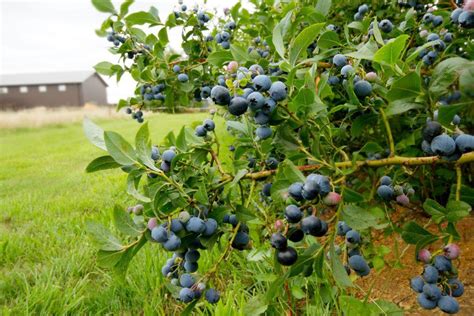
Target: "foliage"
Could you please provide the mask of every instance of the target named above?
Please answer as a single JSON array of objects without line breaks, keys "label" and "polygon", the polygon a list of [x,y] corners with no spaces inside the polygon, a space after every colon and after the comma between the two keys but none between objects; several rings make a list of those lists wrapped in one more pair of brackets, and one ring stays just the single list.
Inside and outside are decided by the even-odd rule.
[{"label": "foliage", "polygon": [[[126,213],[123,206],[116,206],[113,216],[120,238],[94,222],[86,225],[94,243],[99,246],[98,263],[123,274],[136,253],[147,241],[160,241],[166,249],[176,251],[163,271],[173,279],[167,286],[172,294],[186,303],[201,295],[200,284],[178,287],[183,271],[194,273],[196,269],[186,268],[190,261],[182,258],[188,249],[222,247],[223,255],[206,271],[199,270],[199,281],[211,284],[220,276],[219,264],[235,253],[231,250],[243,250],[267,272],[270,263],[275,270],[258,276],[266,281],[262,292],[249,292],[252,314],[299,310],[319,300],[309,289],[326,292],[326,298],[321,304],[328,310],[380,310],[385,313],[398,311],[391,303],[360,301],[351,296],[354,276],[347,276],[352,270],[362,277],[383,265],[384,250],[371,242],[371,233],[376,230],[401,234],[405,242],[416,245],[416,251],[440,240],[448,244],[459,238],[455,224],[470,213],[469,184],[474,156],[469,136],[460,144],[456,137],[472,129],[473,47],[468,27],[449,22],[450,6],[442,4],[433,14],[440,18],[426,18],[427,11],[424,5],[405,5],[403,10],[395,3],[374,3],[366,10],[351,2],[313,1],[250,1],[251,8],[243,7],[240,2],[223,15],[183,6],[161,21],[154,6],[147,12],[128,13],[133,1],[127,0],[117,10],[108,2],[92,1],[99,11],[111,13],[97,33],[115,44],[109,51],[120,56],[120,64],[100,63],[94,68],[103,75],[115,75],[118,81],[126,70],[137,82],[136,96],[119,102],[139,123],[143,121],[143,110],[155,110],[163,104],[170,108],[210,97],[218,107],[210,114],[225,117],[228,132],[233,136],[231,165],[223,168],[220,139],[224,132],[207,121],[193,129],[184,126],[177,134],[170,132],[160,146],[151,141],[147,122],[140,127],[133,146],[117,133],[103,130],[86,119],[84,123],[86,134],[93,144],[107,152],[85,168],[88,172],[119,167],[127,174],[127,192],[139,202]],[[390,214],[401,206],[420,209],[421,200],[424,210],[439,227],[436,233],[415,222],[393,222]],[[168,51],[168,30],[181,27],[183,55]],[[305,233],[304,242],[294,242],[291,247],[273,232],[287,234],[300,227]],[[305,216],[327,224],[326,230],[306,228],[299,211],[309,212]],[[252,104],[250,93],[259,89],[266,105]],[[284,208],[295,203],[297,220],[292,223]],[[213,221],[218,222],[218,228],[205,236],[203,226]],[[268,241],[271,235],[276,252],[269,252]],[[313,197],[308,197],[310,186],[316,187]],[[167,233],[161,242],[158,227]],[[355,21],[346,19],[356,11]],[[192,303],[185,310],[190,311],[197,303]],[[302,187],[293,193],[293,185]]]}]

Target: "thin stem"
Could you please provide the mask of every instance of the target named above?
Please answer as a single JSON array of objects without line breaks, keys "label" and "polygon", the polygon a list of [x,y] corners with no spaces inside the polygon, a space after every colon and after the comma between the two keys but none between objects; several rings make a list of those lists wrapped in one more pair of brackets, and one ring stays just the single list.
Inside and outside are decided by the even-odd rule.
[{"label": "thin stem", "polygon": [[390,125],[386,115],[383,109],[381,107],[380,112],[380,113],[386,129],[388,139],[390,151],[390,157],[393,157],[395,154],[395,147],[393,138]]},{"label": "thin stem", "polygon": [[457,166],[456,169],[456,190],[455,197],[456,201],[460,201],[461,188],[462,180],[462,171],[460,166]]}]

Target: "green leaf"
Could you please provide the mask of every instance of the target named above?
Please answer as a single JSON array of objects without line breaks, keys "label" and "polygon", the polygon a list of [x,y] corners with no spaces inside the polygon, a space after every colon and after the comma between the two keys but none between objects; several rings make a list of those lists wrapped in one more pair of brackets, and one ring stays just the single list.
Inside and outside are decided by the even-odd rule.
[{"label": "green leaf", "polygon": [[137,187],[142,175],[141,171],[137,170],[139,171],[131,172],[130,172],[127,178],[127,193],[128,193],[138,200],[147,203],[151,202],[151,200],[149,197],[145,196],[138,191]]},{"label": "green leaf", "polygon": [[468,203],[461,201],[449,200],[446,206],[447,213],[446,216],[447,221],[450,222],[456,222],[468,216],[469,216],[470,213],[472,209],[470,205]]},{"label": "green leaf", "polygon": [[106,156],[102,156],[97,158],[90,162],[86,168],[86,173],[90,173],[102,170],[111,169],[117,168],[121,166],[121,165],[116,162],[111,156],[107,155]]},{"label": "green leaf", "polygon": [[122,165],[131,165],[136,163],[136,154],[133,148],[122,136],[117,133],[109,131],[105,131],[104,134],[105,143],[108,153],[113,157],[116,162]]},{"label": "green leaf", "polygon": [[129,7],[134,3],[134,0],[127,0],[123,2],[120,7],[120,15],[121,17],[125,16],[128,12],[129,11]]},{"label": "green leaf", "polygon": [[342,195],[345,202],[350,203],[359,203],[364,201],[365,200],[363,196],[364,195],[362,195],[356,191],[344,186]]},{"label": "green leaf", "polygon": [[217,51],[213,52],[208,56],[207,61],[211,64],[217,67],[221,67],[227,62],[231,60],[233,56],[231,52],[227,50],[223,51]]},{"label": "green leaf", "polygon": [[424,202],[423,207],[426,212],[431,215],[433,220],[438,224],[445,218],[446,213],[446,209],[441,205],[437,202],[431,199],[428,199]]},{"label": "green leaf", "polygon": [[106,61],[104,61],[95,65],[94,68],[99,74],[101,74],[109,76],[113,75],[115,72],[115,70],[113,68],[114,64],[111,63]]},{"label": "green leaf", "polygon": [[333,31],[327,31],[322,34],[318,40],[317,45],[319,48],[324,49],[328,49],[332,48],[341,44],[337,33]]},{"label": "green leaf", "polygon": [[294,99],[289,103],[289,110],[295,112],[309,108],[315,103],[315,92],[310,89],[306,88],[302,88],[298,93]]},{"label": "green leaf", "polygon": [[393,66],[397,63],[408,39],[410,35],[403,34],[392,40],[378,50],[375,54],[373,60],[379,63],[388,65]]},{"label": "green leaf", "polygon": [[330,0],[318,0],[318,1],[315,7],[315,10],[323,16],[327,16],[330,10],[332,3],[332,1]]},{"label": "green leaf", "polygon": [[92,3],[93,5],[98,11],[106,13],[116,13],[115,9],[111,1],[112,0],[92,0]]},{"label": "green leaf", "polygon": [[229,127],[243,133],[244,135],[249,136],[250,136],[250,134],[247,128],[243,123],[235,121],[227,121],[226,124]]},{"label": "green leaf", "polygon": [[373,227],[379,229],[385,226],[384,224],[379,224],[379,222],[382,218],[370,211],[366,208],[364,208],[351,204],[346,204],[343,208],[342,213],[342,217],[345,222],[353,229],[362,230]]},{"label": "green leaf", "polygon": [[360,59],[373,60],[375,54],[378,48],[377,44],[371,39],[368,42],[362,46],[355,52],[350,53],[346,53],[345,56],[351,57],[356,59]]},{"label": "green leaf", "polygon": [[389,91],[386,98],[390,101],[394,101],[400,99],[416,98],[420,94],[421,90],[421,79],[418,73],[412,72],[402,77],[393,82]]},{"label": "green leaf", "polygon": [[247,50],[240,46],[236,44],[232,44],[230,47],[230,50],[232,55],[234,59],[240,63],[243,63],[251,59],[249,53],[248,55]]},{"label": "green leaf", "polygon": [[232,187],[236,185],[248,172],[248,170],[246,169],[242,169],[238,171],[234,177],[233,181],[230,183],[229,187]]},{"label": "green leaf", "polygon": [[439,107],[438,112],[438,122],[445,126],[450,126],[451,123],[454,116],[462,111],[464,107],[465,107],[472,104],[469,103],[461,103],[463,104],[458,104],[444,105]]},{"label": "green leaf", "polygon": [[244,306],[243,311],[243,315],[255,315],[255,316],[263,314],[267,311],[269,305],[264,302],[266,301],[262,299],[257,295],[258,296],[254,296],[249,300],[248,300]]},{"label": "green leaf", "polygon": [[116,251],[124,249],[120,241],[114,236],[112,234],[109,230],[102,225],[98,223],[90,221],[86,221],[86,231],[90,236],[92,241],[95,245],[97,247],[101,250],[110,251]]},{"label": "green leaf", "polygon": [[442,61],[437,65],[433,71],[429,89],[430,93],[436,96],[440,96],[446,94],[451,86],[459,76],[461,72],[469,67],[474,64],[466,59],[459,57],[452,57],[454,58],[449,58]]},{"label": "green leaf", "polygon": [[293,12],[291,9],[280,22],[274,27],[272,41],[275,48],[275,49],[280,56],[281,58],[285,60],[285,53],[286,51],[283,38],[286,32],[286,27],[288,26],[292,16]]},{"label": "green leaf", "polygon": [[428,231],[426,230],[415,222],[414,221],[410,221],[403,226],[401,235],[404,241],[409,244],[417,244],[419,241],[424,239],[436,237],[436,236],[432,234]]},{"label": "green leaf", "polygon": [[83,128],[85,135],[92,144],[101,149],[105,151],[107,151],[104,138],[104,132],[102,128],[97,125],[93,122],[86,116],[84,119],[83,124]]},{"label": "green leaf", "polygon": [[147,23],[152,24],[160,24],[160,21],[156,16],[149,12],[142,11],[138,11],[138,12],[133,13],[125,17],[125,21],[129,26],[136,25],[142,25]]},{"label": "green leaf", "polygon": [[330,257],[330,261],[333,274],[335,281],[342,287],[351,287],[352,283],[345,269],[340,260],[339,256],[335,253],[334,245],[331,241],[330,246],[330,251],[329,249]]},{"label": "green leaf", "polygon": [[138,236],[142,233],[139,228],[133,221],[131,218],[129,213],[125,211],[121,206],[115,205],[113,211],[113,218],[114,224],[117,229],[117,230],[126,235],[134,237]]},{"label": "green leaf", "polygon": [[401,114],[413,109],[421,109],[425,107],[423,104],[412,102],[406,100],[400,99],[402,100],[396,100],[392,102],[390,102],[384,113],[388,116],[392,116]]},{"label": "green leaf", "polygon": [[293,66],[295,65],[298,58],[302,52],[306,50],[306,49],[318,36],[321,29],[324,25],[324,23],[317,23],[319,24],[314,24],[307,27],[300,32],[291,45],[289,51],[289,63]]},{"label": "green leaf", "polygon": [[151,141],[149,135],[148,121],[141,126],[136,135],[135,139],[136,149],[136,153],[139,160],[145,165],[151,169],[156,171],[159,169],[155,167],[155,162],[151,158]]}]

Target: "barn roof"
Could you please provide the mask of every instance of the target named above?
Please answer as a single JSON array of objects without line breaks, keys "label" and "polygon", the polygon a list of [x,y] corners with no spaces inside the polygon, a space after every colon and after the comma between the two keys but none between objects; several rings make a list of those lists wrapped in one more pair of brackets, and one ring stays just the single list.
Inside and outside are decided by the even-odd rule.
[{"label": "barn roof", "polygon": [[59,84],[82,83],[90,77],[96,74],[104,84],[106,86],[108,86],[106,82],[94,71],[70,71],[68,72],[35,73],[6,74],[0,74],[0,86],[36,85]]}]

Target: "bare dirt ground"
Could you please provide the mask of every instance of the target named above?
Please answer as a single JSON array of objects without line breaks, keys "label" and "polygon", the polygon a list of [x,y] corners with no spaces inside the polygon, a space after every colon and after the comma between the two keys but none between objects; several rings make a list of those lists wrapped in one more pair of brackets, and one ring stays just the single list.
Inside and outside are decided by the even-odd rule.
[{"label": "bare dirt ground", "polygon": [[[372,286],[371,295],[372,298],[384,299],[392,302],[404,309],[407,315],[418,315],[422,316],[435,315],[446,315],[438,309],[429,311],[421,309],[416,301],[416,294],[410,288],[409,280],[413,277],[420,274],[423,269],[423,265],[415,261],[414,253],[415,247],[410,245],[401,256],[400,260],[403,268],[385,268],[379,273],[371,273],[371,278],[359,279],[359,285],[368,292]],[[461,247],[461,254],[459,260],[454,262],[459,271],[459,279],[464,283],[465,291],[463,296],[457,299],[461,307],[460,312],[456,315],[474,315],[474,213],[456,224],[461,237],[461,241],[455,242]],[[393,214],[394,217],[399,216],[403,213],[404,221],[411,219],[415,219],[420,224],[424,224],[428,222],[428,218],[422,214],[412,210],[400,209]],[[387,261],[394,262],[394,252],[393,252],[395,241],[393,236],[388,238],[383,236],[377,236],[380,243],[392,248],[392,253],[388,256]],[[397,235],[401,253],[406,246],[402,239]],[[441,244],[434,244],[428,249],[433,252],[440,248]],[[434,233],[437,231],[436,225],[432,225],[426,228]]]},{"label": "bare dirt ground", "polygon": [[16,111],[0,111],[0,128],[27,128],[40,127],[50,125],[78,122],[82,120],[85,115],[92,118],[114,118],[123,117],[127,114],[121,113],[117,113],[114,106],[99,106],[91,104],[87,104],[82,107],[60,107],[56,108],[38,107]]}]

